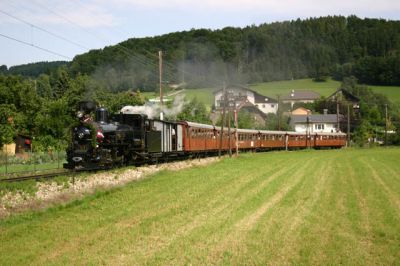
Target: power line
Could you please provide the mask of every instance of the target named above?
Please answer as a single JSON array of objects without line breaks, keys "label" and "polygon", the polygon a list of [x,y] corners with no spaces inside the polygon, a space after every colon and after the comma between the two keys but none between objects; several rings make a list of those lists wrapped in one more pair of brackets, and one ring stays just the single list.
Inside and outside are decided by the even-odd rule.
[{"label": "power line", "polygon": [[30,46],[41,50],[52,54],[55,55],[65,58],[69,60],[71,60],[71,58],[69,57],[58,53],[42,47],[17,39],[0,33],[0,37],[1,36],[8,39],[24,44],[28,46]]},{"label": "power line", "polygon": [[41,27],[35,25],[27,21],[10,14],[4,11],[0,10],[0,13],[2,13],[6,15],[32,27],[42,31],[55,37],[65,41],[69,43],[84,49],[86,50],[90,50],[90,49],[80,44],[63,37],[59,35],[49,31]]},{"label": "power line", "polygon": [[[40,7],[57,16],[62,19],[78,28],[87,33],[95,37],[95,38],[104,42],[108,42],[106,38],[102,38],[96,34],[84,28],[83,27],[64,16],[39,3],[37,2],[39,1],[34,1],[35,4]],[[139,57],[133,54],[132,53],[131,51],[120,44],[117,44],[116,47],[122,51],[127,55],[134,58],[135,60],[145,66],[149,66],[150,65],[155,68],[159,67],[158,66],[157,64],[149,62],[147,62]],[[157,77],[157,75],[151,72],[151,74],[155,77]]]},{"label": "power line", "polygon": [[[136,61],[140,63],[145,66],[150,66],[155,69],[158,69],[158,64],[151,61],[147,61],[135,54],[130,50],[121,44],[119,43],[114,46],[119,50],[124,52],[127,56],[131,57]],[[95,34],[88,30],[75,23],[66,17],[61,15],[36,1],[34,1],[37,5],[50,12],[61,18],[71,24],[90,34],[96,38],[101,40],[107,42],[107,39],[103,37],[102,39],[99,35]],[[164,64],[169,68],[164,68],[164,76],[168,79],[172,80],[175,75],[168,70],[171,69],[175,69],[177,72],[177,66],[174,65],[164,60]],[[144,53],[158,61],[158,57],[156,54],[144,49]],[[197,77],[197,75],[186,71],[181,69],[181,72],[189,76],[193,77]],[[214,78],[207,83],[214,85],[216,82],[220,82],[222,80],[218,80]],[[72,1],[86,9],[86,7],[78,1],[74,0]],[[150,72],[149,74],[157,78],[157,74]],[[121,32],[116,32],[121,35]]]},{"label": "power line", "polygon": [[[159,65],[154,62],[149,61],[135,54],[130,50],[119,43],[114,46],[128,56],[133,58],[137,62],[145,66],[150,67],[157,69]],[[69,23],[73,25],[90,34],[99,40],[107,42],[107,38],[102,38],[90,31],[86,29],[62,15],[41,4],[34,0],[34,3],[44,9],[59,17]],[[171,79],[176,75],[166,70],[164,70],[166,78]],[[168,68],[177,70],[177,67],[167,62],[165,62]],[[197,77],[197,75],[183,70],[181,72],[193,77]],[[150,55],[154,58],[158,57],[149,51],[144,49],[145,54]],[[153,72],[148,73],[156,78],[157,78],[157,74]],[[216,85],[214,83],[216,80],[215,78],[208,83]],[[77,3],[82,7],[85,8],[81,3]],[[73,1],[76,3],[78,1]]]},{"label": "power line", "polygon": [[90,31],[89,31],[83,27],[76,23],[64,16],[52,10],[46,6],[41,4],[37,1],[34,0],[33,2],[37,5],[51,13],[61,18],[71,24],[78,28],[79,28],[87,33],[88,33],[97,38],[98,38],[98,36]]}]

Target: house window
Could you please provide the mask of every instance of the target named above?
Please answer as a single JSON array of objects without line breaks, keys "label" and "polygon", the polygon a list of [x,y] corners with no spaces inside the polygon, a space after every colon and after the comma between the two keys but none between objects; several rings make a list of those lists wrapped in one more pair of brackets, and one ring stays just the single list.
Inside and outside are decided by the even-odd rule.
[{"label": "house window", "polygon": [[264,105],[263,103],[262,108],[265,108],[265,104]]},{"label": "house window", "polygon": [[271,104],[271,108],[274,108],[275,105],[273,104]]},{"label": "house window", "polygon": [[315,124],[315,129],[322,130],[324,129],[324,124]]}]

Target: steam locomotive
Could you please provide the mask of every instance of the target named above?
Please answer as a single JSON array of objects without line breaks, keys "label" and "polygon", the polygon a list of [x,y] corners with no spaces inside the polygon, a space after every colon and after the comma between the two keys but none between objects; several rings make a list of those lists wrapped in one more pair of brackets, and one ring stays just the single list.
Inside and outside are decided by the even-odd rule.
[{"label": "steam locomotive", "polygon": [[[126,165],[135,165],[188,157],[193,156],[204,156],[218,153],[219,149],[226,153],[229,149],[244,151],[263,151],[275,149],[316,148],[326,147],[339,148],[346,145],[346,133],[315,133],[311,134],[287,131],[276,131],[241,129],[230,130],[216,126],[183,121],[177,122],[171,122],[154,119],[149,119],[146,115],[134,113],[133,108],[128,106],[122,108],[119,114],[109,114],[105,108],[97,108],[93,102],[80,102],[78,114],[79,123],[72,130],[72,139],[67,151],[67,162],[63,167],[69,169],[106,169]],[[94,119],[89,115],[94,112],[96,114]]]}]

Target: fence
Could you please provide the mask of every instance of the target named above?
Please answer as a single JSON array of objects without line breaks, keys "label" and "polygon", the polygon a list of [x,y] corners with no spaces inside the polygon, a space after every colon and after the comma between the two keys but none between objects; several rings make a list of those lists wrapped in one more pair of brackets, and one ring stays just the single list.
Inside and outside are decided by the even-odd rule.
[{"label": "fence", "polygon": [[52,152],[40,152],[26,153],[15,155],[8,155],[10,154],[0,152],[0,175],[6,175],[20,173],[46,171],[60,169],[63,167],[63,163],[66,162],[65,158],[66,156],[65,151],[56,151]]}]

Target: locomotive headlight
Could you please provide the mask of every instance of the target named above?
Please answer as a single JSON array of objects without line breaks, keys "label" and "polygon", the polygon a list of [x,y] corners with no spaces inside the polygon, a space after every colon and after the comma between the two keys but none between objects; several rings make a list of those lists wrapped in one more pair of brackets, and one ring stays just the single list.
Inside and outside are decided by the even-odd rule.
[{"label": "locomotive headlight", "polygon": [[79,132],[81,133],[78,133],[78,138],[81,139],[83,138],[85,134],[83,132]]}]

